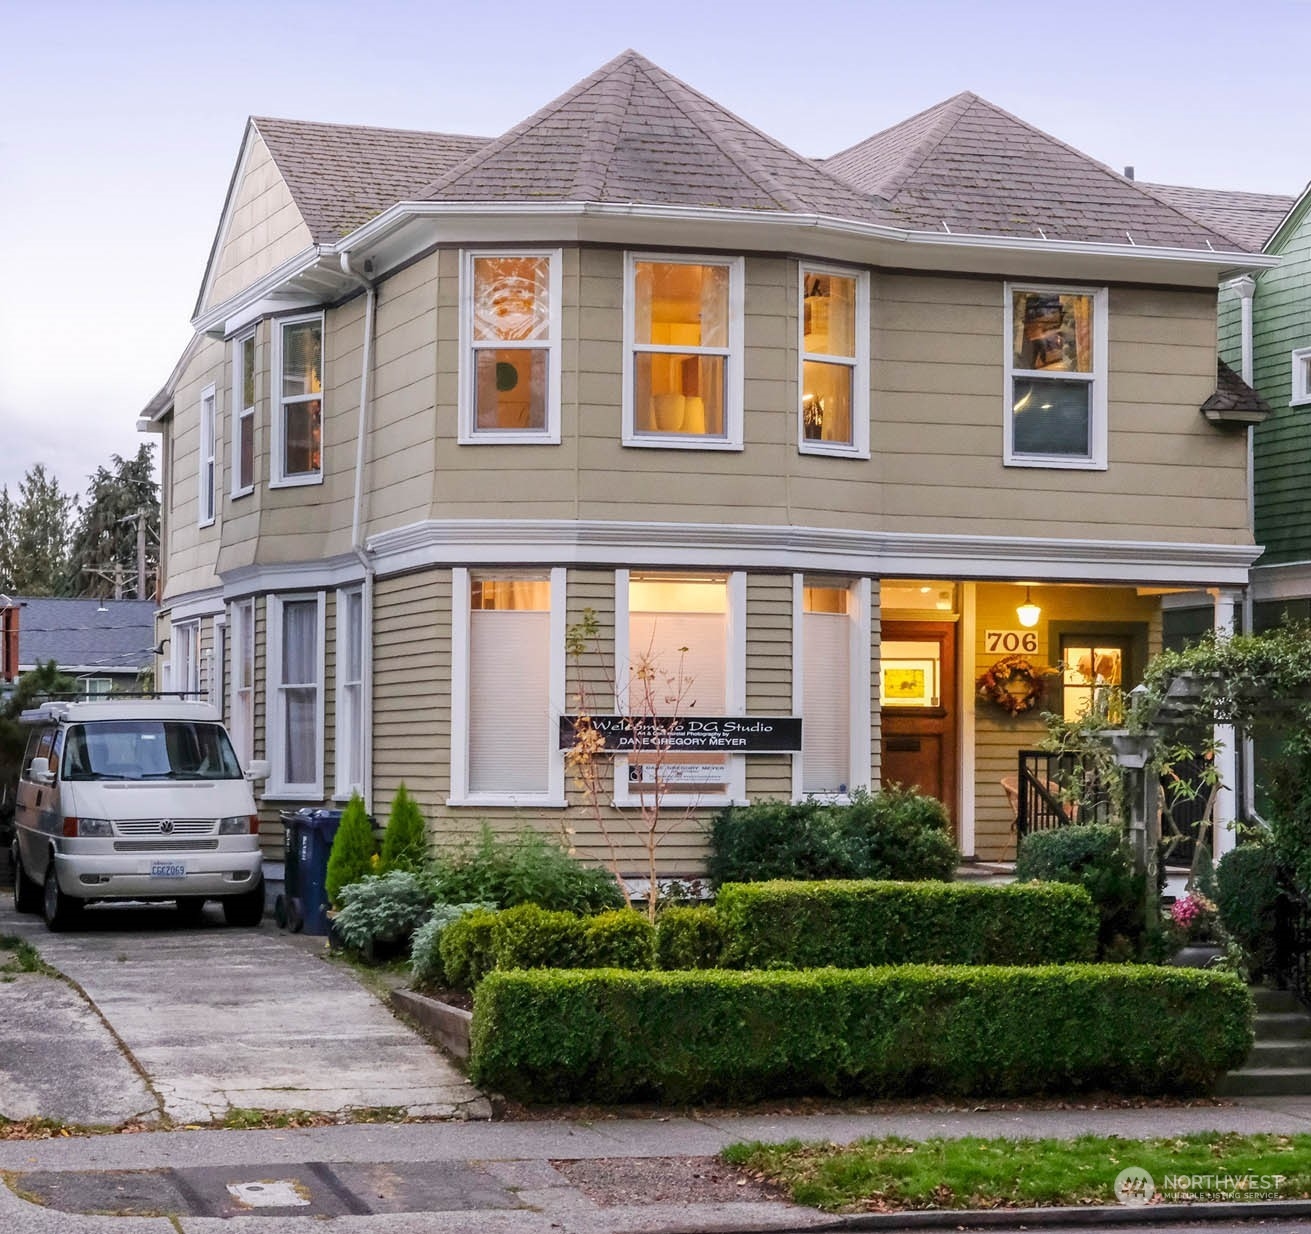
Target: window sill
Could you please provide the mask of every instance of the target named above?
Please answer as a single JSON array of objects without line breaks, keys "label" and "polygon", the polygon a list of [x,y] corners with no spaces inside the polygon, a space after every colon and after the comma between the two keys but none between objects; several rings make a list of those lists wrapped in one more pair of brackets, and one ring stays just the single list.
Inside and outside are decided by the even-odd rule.
[{"label": "window sill", "polygon": [[866,448],[862,448],[852,445],[833,442],[826,443],[812,439],[802,438],[797,445],[799,453],[804,454],[865,460],[870,459],[870,451]]},{"label": "window sill", "polygon": [[853,797],[848,793],[805,793],[800,796],[794,797],[793,804],[804,804],[808,801],[827,805],[850,805]]},{"label": "window sill", "polygon": [[1311,405],[1311,394],[1306,396],[1294,397],[1290,398],[1289,403],[1289,407],[1298,407]]},{"label": "window sill", "polygon": [[309,785],[280,785],[266,782],[261,796],[264,801],[322,802],[324,798],[323,786]]},{"label": "window sill", "polygon": [[318,485],[323,484],[323,477],[322,472],[311,474],[288,476],[270,480],[269,487],[273,489]]},{"label": "window sill", "polygon": [[501,431],[461,432],[458,438],[458,445],[481,446],[514,445],[520,444],[535,445],[560,445],[560,433],[558,429],[532,432],[512,430]]},{"label": "window sill", "polygon": [[1103,471],[1109,470],[1107,462],[1096,459],[1034,455],[1036,456],[1012,456],[1004,459],[1004,466],[1008,467],[1037,469]]},{"label": "window sill", "polygon": [[663,449],[714,451],[742,451],[744,447],[741,442],[715,438],[701,438],[680,436],[673,434],[665,435],[651,435],[625,434],[622,443],[625,447]]},{"label": "window sill", "polygon": [[562,809],[567,807],[567,801],[547,794],[517,794],[471,793],[461,796],[451,796],[446,799],[446,805],[453,808],[498,806],[503,807],[525,807]]},{"label": "window sill", "polygon": [[254,490],[254,486],[253,485],[233,491],[229,494],[231,500],[236,500],[253,494]]},{"label": "window sill", "polygon": [[[679,794],[666,791],[661,798],[661,809],[719,808],[728,805],[744,807],[751,803],[746,798],[736,799],[726,793],[702,794]],[[635,795],[622,797],[615,795],[610,802],[611,807],[622,809],[642,808],[644,799]]]}]

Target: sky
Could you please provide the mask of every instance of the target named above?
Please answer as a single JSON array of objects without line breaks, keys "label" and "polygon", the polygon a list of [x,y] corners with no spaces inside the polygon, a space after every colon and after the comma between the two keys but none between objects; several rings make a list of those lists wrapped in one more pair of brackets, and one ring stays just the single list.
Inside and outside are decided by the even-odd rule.
[{"label": "sky", "polygon": [[189,322],[248,114],[497,136],[629,46],[803,154],[824,157],[964,89],[974,91],[1117,169],[1133,164],[1139,180],[1297,194],[1311,177],[1311,103],[1293,49],[1311,46],[1311,0],[1065,0],[904,0],[664,0],[639,6],[619,0],[507,0],[454,4],[439,0],[225,0],[0,0],[0,258],[9,286],[0,300],[0,483],[14,492],[27,469],[41,461],[69,491],[81,492],[95,467],[137,450],[136,418],[166,379],[191,334]]}]

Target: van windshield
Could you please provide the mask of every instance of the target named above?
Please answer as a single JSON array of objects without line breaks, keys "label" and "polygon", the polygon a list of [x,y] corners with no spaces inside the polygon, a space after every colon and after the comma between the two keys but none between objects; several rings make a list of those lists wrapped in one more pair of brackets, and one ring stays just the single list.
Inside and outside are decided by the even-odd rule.
[{"label": "van windshield", "polygon": [[240,779],[243,775],[225,730],[219,724],[187,721],[143,720],[95,721],[70,726],[64,746],[62,777],[63,781]]}]

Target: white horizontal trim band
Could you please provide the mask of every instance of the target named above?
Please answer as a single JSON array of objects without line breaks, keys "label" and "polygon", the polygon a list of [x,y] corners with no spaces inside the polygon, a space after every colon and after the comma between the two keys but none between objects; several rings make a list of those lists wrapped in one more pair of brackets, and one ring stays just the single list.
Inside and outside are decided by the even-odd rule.
[{"label": "white horizontal trim band", "polygon": [[1259,565],[1253,568],[1251,575],[1252,598],[1255,603],[1306,598],[1311,596],[1311,562],[1300,561],[1274,565]]}]

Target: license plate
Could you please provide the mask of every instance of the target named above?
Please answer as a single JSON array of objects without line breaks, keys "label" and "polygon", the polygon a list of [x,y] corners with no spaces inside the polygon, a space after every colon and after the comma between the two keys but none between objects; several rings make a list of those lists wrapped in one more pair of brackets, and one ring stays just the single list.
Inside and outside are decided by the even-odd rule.
[{"label": "license plate", "polygon": [[150,878],[180,878],[185,876],[186,868],[183,863],[167,862],[152,862],[150,869]]}]

